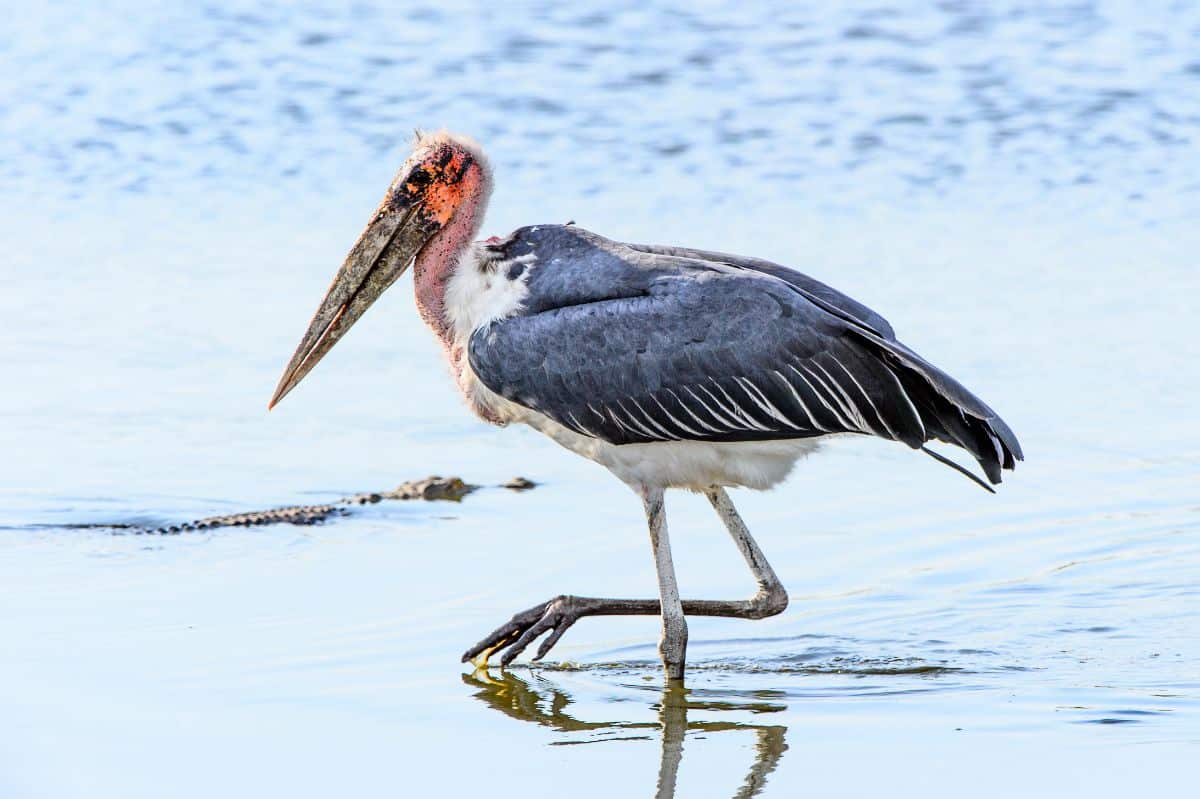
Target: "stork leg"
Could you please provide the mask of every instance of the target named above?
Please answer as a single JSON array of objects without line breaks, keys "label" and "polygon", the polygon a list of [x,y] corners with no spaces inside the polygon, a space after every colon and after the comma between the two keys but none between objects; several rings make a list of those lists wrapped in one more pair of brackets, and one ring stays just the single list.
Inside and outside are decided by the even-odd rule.
[{"label": "stork leg", "polygon": [[643,489],[642,493],[659,584],[662,630],[659,645],[659,651],[668,679],[683,679],[688,631],[675,574],[666,522],[663,488]]},{"label": "stork leg", "polygon": [[742,607],[744,618],[761,619],[782,613],[788,605],[788,596],[786,590],[748,530],[724,488],[715,485],[704,493],[726,527],[756,580],[758,590],[752,598],[739,603]]},{"label": "stork leg", "polygon": [[540,635],[550,632],[533,659],[541,660],[575,622],[586,616],[619,615],[661,615],[664,621],[660,650],[669,678],[682,677],[687,636],[685,615],[761,619],[781,613],[788,605],[787,593],[722,487],[713,486],[704,493],[723,522],[754,576],[759,590],[748,600],[679,600],[666,528],[661,489],[646,489],[642,492],[660,586],[660,600],[638,599],[615,599],[561,595],[517,614],[465,653],[462,659],[484,668],[491,653],[503,650],[501,665],[506,666]]}]

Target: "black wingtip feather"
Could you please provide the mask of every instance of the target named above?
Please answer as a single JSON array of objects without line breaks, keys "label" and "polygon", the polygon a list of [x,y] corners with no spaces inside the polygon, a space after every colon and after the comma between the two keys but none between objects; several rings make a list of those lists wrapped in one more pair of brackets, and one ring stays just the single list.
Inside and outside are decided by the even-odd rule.
[{"label": "black wingtip feather", "polygon": [[954,461],[922,445],[921,451],[928,455],[937,461],[959,472],[990,493],[994,494],[997,492],[993,488],[972,472]]},{"label": "black wingtip feather", "polygon": [[1024,454],[1015,434],[1003,419],[998,416],[993,416],[988,422],[994,434],[998,436],[1006,449],[1004,468],[1012,470],[1015,466],[1014,461],[1024,461]]}]

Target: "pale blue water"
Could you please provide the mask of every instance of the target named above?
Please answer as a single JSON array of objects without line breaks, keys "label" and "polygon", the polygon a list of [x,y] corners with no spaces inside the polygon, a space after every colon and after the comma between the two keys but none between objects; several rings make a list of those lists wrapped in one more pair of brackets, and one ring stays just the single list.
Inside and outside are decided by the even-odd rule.
[{"label": "pale blue water", "polygon": [[[251,795],[665,795],[677,764],[675,796],[1122,794],[1187,793],[1200,749],[1200,346],[1196,339],[1200,12],[1187,3],[892,4],[411,6],[47,4],[12,13],[0,28],[0,310],[0,453],[0,796]],[[610,476],[529,431],[490,429],[465,413],[402,281],[283,405],[268,416],[264,404],[322,292],[421,126],[471,133],[492,153],[498,184],[486,232],[567,218],[611,237],[741,251],[797,266],[883,311],[906,341],[987,399],[1018,431],[1029,458],[994,498],[903,446],[838,441],[773,493],[734,496],[793,597],[786,615],[762,622],[694,620],[687,696],[662,693],[650,619],[584,620],[554,652],[579,667],[466,676],[457,654],[513,612],[559,593],[650,596],[655,584],[637,500]],[[383,504],[319,528],[276,527],[147,539],[56,526],[93,521],[163,522],[343,495],[433,473],[493,484],[519,473],[544,483],[534,493],[480,492],[459,505]],[[738,597],[752,588],[736,554],[701,500],[669,497],[677,569],[686,595]]]}]

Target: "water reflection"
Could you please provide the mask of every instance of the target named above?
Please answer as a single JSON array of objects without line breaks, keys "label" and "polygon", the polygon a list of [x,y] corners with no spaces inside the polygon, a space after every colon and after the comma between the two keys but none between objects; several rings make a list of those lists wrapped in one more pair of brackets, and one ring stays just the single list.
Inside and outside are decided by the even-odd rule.
[{"label": "water reflection", "polygon": [[718,712],[780,713],[787,709],[785,705],[760,700],[741,702],[706,700],[680,683],[661,688],[661,698],[653,705],[658,715],[657,721],[586,721],[567,712],[573,701],[565,689],[538,673],[522,676],[508,670],[495,675],[483,671],[462,675],[464,683],[479,690],[473,695],[492,708],[512,718],[533,723],[566,733],[593,733],[586,741],[561,741],[556,743],[589,743],[618,740],[652,740],[651,730],[660,731],[661,751],[655,796],[659,799],[674,798],[678,774],[688,733],[716,733],[734,731],[753,731],[757,736],[754,759],[733,799],[748,799],[761,793],[770,774],[776,769],[787,747],[785,740],[786,726],[727,720],[689,720],[689,711]]}]

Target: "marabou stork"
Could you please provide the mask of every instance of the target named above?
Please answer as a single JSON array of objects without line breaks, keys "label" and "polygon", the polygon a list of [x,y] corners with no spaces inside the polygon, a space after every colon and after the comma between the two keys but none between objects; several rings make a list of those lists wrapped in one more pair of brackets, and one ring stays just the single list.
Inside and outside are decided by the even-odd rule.
[{"label": "marabou stork", "polygon": [[[558,596],[512,617],[462,656],[481,665],[497,650],[505,666],[539,636],[549,633],[534,659],[541,659],[577,619],[593,615],[661,615],[662,629],[659,650],[669,679],[683,676],[687,637],[686,614],[759,619],[783,612],[788,596],[729,499],[725,487],[771,488],[787,476],[795,462],[832,434],[866,434],[923,449],[934,438],[970,452],[993,484],[1023,456],[1015,434],[991,408],[899,341],[887,321],[869,308],[808,276],[764,260],[678,247],[622,244],[567,223],[523,227],[506,236],[476,241],[492,186],[492,174],[480,146],[466,138],[443,132],[417,136],[413,153],[400,169],[377,211],[343,263],[278,385],[271,407],[295,387],[379,296],[412,264],[418,311],[442,345],[458,387],[477,416],[496,425],[525,422],[570,450],[602,464],[639,494],[644,505],[659,584],[660,600]],[[680,600],[666,528],[663,495],[669,487],[703,492],[720,516],[757,581],[758,592],[744,601]],[[981,483],[987,484],[950,460],[933,455]]]}]

